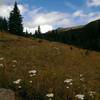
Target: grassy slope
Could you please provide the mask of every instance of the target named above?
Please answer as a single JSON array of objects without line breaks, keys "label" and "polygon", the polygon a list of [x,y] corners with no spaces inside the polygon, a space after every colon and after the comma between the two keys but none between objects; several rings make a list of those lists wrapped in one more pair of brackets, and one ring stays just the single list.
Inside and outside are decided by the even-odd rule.
[{"label": "grassy slope", "polygon": [[[91,51],[86,55],[86,50],[81,49],[74,47],[73,46],[71,51],[71,46],[70,46],[63,44],[45,41],[39,42],[39,40],[33,40],[8,34],[4,33],[0,33],[0,59],[2,56],[5,60],[0,60],[0,64],[3,64],[4,67],[0,67],[0,87],[11,88],[21,95],[27,94],[27,100],[47,100],[46,96],[45,95],[50,92],[53,92],[55,96],[54,99],[57,100],[68,100],[77,100],[75,97],[76,94],[85,94],[87,99],[90,100],[100,100],[100,54],[99,52]],[[18,79],[22,79],[22,80],[20,84],[22,87],[22,89],[18,89],[18,85],[13,84],[13,80],[14,81]],[[73,79],[73,84],[74,85],[70,86],[69,85],[64,83],[64,80],[68,78],[69,80],[69,78]],[[32,77],[30,77],[28,71],[34,69],[32,70],[37,70],[37,72],[36,76]],[[89,96],[89,91],[94,91],[96,92],[94,98],[91,98],[91,96]],[[83,74],[84,81],[79,80],[81,79],[80,74]],[[11,61],[16,60],[17,60],[17,63]],[[33,82],[29,83],[30,80],[34,81]],[[65,88],[69,86],[70,87],[69,89]],[[15,67],[12,66],[15,65]]]}]

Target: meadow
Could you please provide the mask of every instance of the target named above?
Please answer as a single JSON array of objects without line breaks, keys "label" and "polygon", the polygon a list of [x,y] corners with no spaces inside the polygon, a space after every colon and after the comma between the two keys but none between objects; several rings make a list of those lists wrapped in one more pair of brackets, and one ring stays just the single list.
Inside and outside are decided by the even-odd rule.
[{"label": "meadow", "polygon": [[100,52],[92,51],[75,47],[75,46],[63,44],[63,43],[50,42],[45,40],[25,38],[20,36],[12,35],[8,33],[0,33],[0,88],[9,88],[16,92],[16,100],[100,100]]}]

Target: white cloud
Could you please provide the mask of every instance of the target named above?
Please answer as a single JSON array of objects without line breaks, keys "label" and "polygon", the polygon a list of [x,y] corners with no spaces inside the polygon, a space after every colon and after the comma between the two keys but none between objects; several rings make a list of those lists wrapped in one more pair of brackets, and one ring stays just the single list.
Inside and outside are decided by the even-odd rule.
[{"label": "white cloud", "polygon": [[58,23],[59,21],[59,24],[62,24],[62,22],[60,22],[66,18],[66,20],[68,16],[69,18],[69,15],[65,13],[57,12],[51,11],[53,12],[46,12],[42,10],[34,9],[32,11],[28,13],[28,16],[30,16],[30,21],[28,20],[30,22],[25,22],[29,25],[28,26],[32,27],[31,26],[35,27],[34,26],[49,24],[52,24],[53,25]]},{"label": "white cloud", "polygon": [[88,20],[89,18],[88,22],[94,21],[95,20],[100,19],[100,12],[92,12],[88,14]]},{"label": "white cloud", "polygon": [[[54,11],[48,12],[44,10],[41,8],[35,8],[30,11],[28,11],[27,16],[29,16],[29,19],[24,22],[25,27],[29,27],[30,29],[34,29],[33,28],[38,26],[39,25],[42,27],[40,28],[44,30],[42,31],[47,31],[51,30],[51,29],[56,27],[71,26],[73,25],[73,21],[70,15],[71,14],[59,12]],[[49,26],[49,28],[45,28],[47,27],[48,24]]]},{"label": "white cloud", "polygon": [[[87,13],[82,10],[78,10],[73,13],[73,18],[78,18],[76,19],[82,24],[84,24],[85,22],[85,24],[92,21],[99,19],[100,19],[100,12],[93,12]],[[75,19],[74,20],[75,23]],[[76,24],[78,24],[77,22]]]},{"label": "white cloud", "polygon": [[88,6],[90,7],[94,6],[95,7],[100,6],[100,0],[88,0],[87,3]]},{"label": "white cloud", "polygon": [[[87,13],[82,10],[76,10],[75,12],[71,13],[62,12],[56,11],[47,11],[40,7],[41,8],[35,8],[35,7],[31,9],[26,5],[18,5],[22,15],[23,15],[24,26],[24,28],[25,26],[24,31],[26,31],[26,29],[30,32],[34,33],[37,28],[38,24],[39,25],[41,26],[41,30],[43,33],[58,27],[69,27],[81,24],[85,24],[89,22],[97,19],[100,18],[100,12],[93,12]],[[2,4],[4,5],[0,5],[0,11],[2,11],[2,13],[0,13],[0,16],[7,17],[9,16],[9,14],[13,7],[12,5],[6,5]]]},{"label": "white cloud", "polygon": [[[41,32],[43,33],[47,32],[54,29],[53,28],[51,25],[41,25]],[[24,30],[25,33],[27,29],[28,32],[35,33],[35,30],[39,29],[38,28],[38,27],[33,28],[25,27]]]},{"label": "white cloud", "polygon": [[8,17],[11,10],[12,10],[12,6],[5,5],[1,5],[0,7],[0,11],[2,11],[2,13],[0,13],[0,16],[4,17]]},{"label": "white cloud", "polygon": [[74,12],[73,15],[75,17],[79,17],[83,18],[87,16],[83,11],[84,10],[78,10]]},{"label": "white cloud", "polygon": [[[13,8],[13,6],[11,5],[0,5],[0,11],[2,11],[2,13],[0,13],[1,18],[2,17],[4,17],[8,18],[9,16],[9,14]],[[22,5],[18,5],[19,8],[22,15],[26,10],[26,8]]]},{"label": "white cloud", "polygon": [[25,20],[24,18],[24,26],[27,27],[27,30],[34,33],[34,30],[36,30],[36,28],[39,24],[41,26],[41,30],[43,33],[53,29],[54,28],[66,26],[67,27],[68,26],[72,26],[73,24],[73,20],[71,18],[70,14],[66,13],[58,12],[54,11],[48,12],[44,10],[41,8],[33,8],[32,10],[28,10],[26,14],[28,16]]}]

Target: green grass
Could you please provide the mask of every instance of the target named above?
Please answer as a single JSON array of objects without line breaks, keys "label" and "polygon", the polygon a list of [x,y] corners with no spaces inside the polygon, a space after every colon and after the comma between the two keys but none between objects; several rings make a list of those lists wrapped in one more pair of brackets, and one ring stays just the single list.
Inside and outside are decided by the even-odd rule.
[{"label": "green grass", "polygon": [[[1,65],[0,70],[0,87],[3,88],[9,88],[15,91],[17,100],[48,100],[48,96],[47,98],[45,94],[52,93],[54,94],[53,100],[80,100],[75,97],[75,95],[80,94],[84,94],[86,100],[100,100],[100,54],[99,52],[91,51],[86,55],[86,50],[67,45],[59,43],[51,42],[43,40],[41,40],[41,42],[37,39],[38,40],[34,40],[17,36],[12,35],[7,33],[0,33],[0,58],[5,58],[2,60],[0,60],[0,64],[3,64],[3,68]],[[29,71],[32,70],[36,70],[37,72],[35,76],[31,77],[30,76]],[[65,81],[67,79],[72,79],[72,85],[69,85],[69,83],[64,83],[64,79]],[[12,83],[18,79],[21,79],[21,83],[17,84]],[[92,91],[96,93],[92,96],[90,96],[90,91]],[[13,62],[13,60],[15,60],[18,62]],[[32,83],[28,82],[32,80]],[[72,50],[69,48],[72,47]],[[21,88],[18,87],[21,86]]]}]

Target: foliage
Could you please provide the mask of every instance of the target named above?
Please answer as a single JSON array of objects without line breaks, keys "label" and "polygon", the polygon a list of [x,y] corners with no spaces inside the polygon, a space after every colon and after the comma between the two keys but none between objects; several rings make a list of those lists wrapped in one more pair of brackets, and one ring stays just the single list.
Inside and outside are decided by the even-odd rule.
[{"label": "foliage", "polygon": [[0,31],[3,32],[3,31],[7,32],[8,30],[8,23],[6,19],[1,17],[0,18]]},{"label": "foliage", "polygon": [[20,10],[18,9],[17,2],[15,2],[14,9],[10,12],[9,23],[9,32],[17,35],[24,35],[23,30],[22,17],[20,13]]}]

